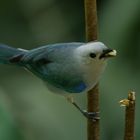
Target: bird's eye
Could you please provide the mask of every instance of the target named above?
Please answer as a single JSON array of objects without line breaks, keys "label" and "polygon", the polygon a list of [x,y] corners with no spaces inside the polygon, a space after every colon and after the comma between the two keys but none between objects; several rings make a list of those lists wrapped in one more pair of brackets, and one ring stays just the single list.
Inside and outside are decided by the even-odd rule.
[{"label": "bird's eye", "polygon": [[88,55],[92,58],[95,58],[96,56],[96,54],[95,53],[91,53]]}]

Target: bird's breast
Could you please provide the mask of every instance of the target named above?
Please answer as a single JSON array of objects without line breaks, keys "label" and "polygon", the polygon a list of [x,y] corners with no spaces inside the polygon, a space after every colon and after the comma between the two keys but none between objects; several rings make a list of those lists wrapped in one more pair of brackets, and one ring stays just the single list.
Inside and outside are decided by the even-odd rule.
[{"label": "bird's breast", "polygon": [[104,64],[93,65],[95,66],[83,68],[86,69],[83,71],[85,71],[83,75],[84,80],[87,85],[87,91],[91,89],[98,83],[103,72],[106,66],[106,64],[102,63]]}]

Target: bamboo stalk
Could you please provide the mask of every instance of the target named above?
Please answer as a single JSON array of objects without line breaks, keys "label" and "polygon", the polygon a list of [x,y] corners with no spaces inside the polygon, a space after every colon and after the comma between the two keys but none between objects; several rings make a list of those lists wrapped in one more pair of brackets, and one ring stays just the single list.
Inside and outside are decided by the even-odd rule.
[{"label": "bamboo stalk", "polygon": [[[85,0],[85,13],[86,29],[86,38],[89,43],[89,41],[93,41],[97,40],[97,13],[96,0]],[[87,97],[87,108],[88,112],[99,112],[99,84],[97,84],[93,89],[88,92]],[[87,140],[99,140],[99,120],[95,121],[94,122],[88,119],[87,122]]]}]

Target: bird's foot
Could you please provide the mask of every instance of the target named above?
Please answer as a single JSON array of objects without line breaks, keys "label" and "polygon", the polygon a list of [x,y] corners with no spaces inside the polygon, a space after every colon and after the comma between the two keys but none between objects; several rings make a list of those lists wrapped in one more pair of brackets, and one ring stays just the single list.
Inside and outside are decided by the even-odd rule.
[{"label": "bird's foot", "polygon": [[85,110],[83,110],[82,113],[86,118],[95,122],[95,121],[100,120],[99,113],[100,112],[88,112]]},{"label": "bird's foot", "polygon": [[99,114],[99,112],[87,112],[86,110],[82,110],[77,104],[74,100],[75,99],[71,96],[67,96],[66,98],[68,102],[69,101],[71,104],[75,105],[73,106],[75,107],[88,119],[95,122],[96,121],[100,119]]}]

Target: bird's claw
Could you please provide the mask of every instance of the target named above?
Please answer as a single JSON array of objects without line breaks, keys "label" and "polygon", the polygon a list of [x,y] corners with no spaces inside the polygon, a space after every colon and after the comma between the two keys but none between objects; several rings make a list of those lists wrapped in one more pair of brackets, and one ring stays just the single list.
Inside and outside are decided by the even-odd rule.
[{"label": "bird's claw", "polygon": [[76,107],[87,119],[92,121],[95,122],[100,119],[99,114],[99,112],[89,112],[85,110],[83,110],[78,106],[76,102],[74,102],[74,99],[70,96],[66,98],[68,99],[67,100],[75,106],[73,107]]},{"label": "bird's claw", "polygon": [[100,120],[99,113],[100,112],[88,112],[85,110],[83,110],[83,114],[86,118],[95,122],[95,121]]}]

